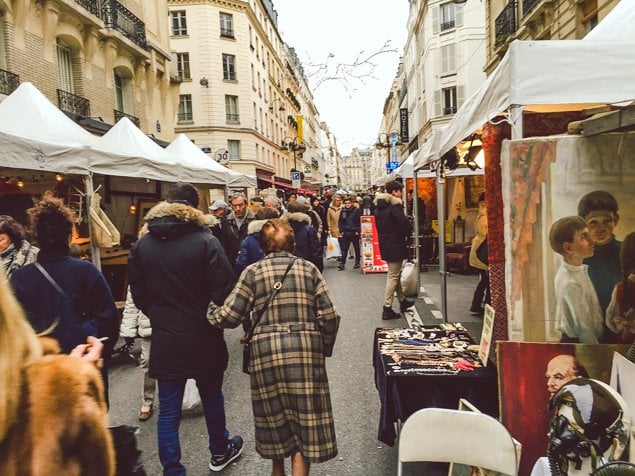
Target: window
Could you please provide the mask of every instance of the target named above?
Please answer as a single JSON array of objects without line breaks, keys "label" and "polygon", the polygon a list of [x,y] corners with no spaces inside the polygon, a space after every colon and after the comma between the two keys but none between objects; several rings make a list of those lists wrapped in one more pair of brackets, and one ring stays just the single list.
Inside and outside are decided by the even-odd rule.
[{"label": "window", "polygon": [[179,97],[178,118],[178,122],[184,122],[193,121],[192,104],[192,97],[189,93],[184,95],[180,95]]},{"label": "window", "polygon": [[72,54],[68,45],[63,40],[57,39],[57,54],[59,74],[59,89],[69,93],[74,93],[74,86],[72,70]]},{"label": "window", "polygon": [[222,54],[223,70],[223,80],[236,80],[235,57],[235,55],[227,54]]},{"label": "window", "polygon": [[115,90],[116,110],[123,113],[132,115],[133,110],[132,108],[133,102],[131,80],[116,71],[114,75]]},{"label": "window", "polygon": [[443,115],[448,115],[457,113],[457,100],[456,87],[442,89],[443,103]]},{"label": "window", "polygon": [[191,79],[190,68],[189,53],[176,53],[177,65],[177,72],[181,80],[187,80]]},{"label": "window", "polygon": [[441,24],[440,26],[442,31],[455,28],[455,4],[451,2],[444,4],[440,6],[441,19],[440,18]]},{"label": "window", "polygon": [[172,36],[187,36],[187,32],[186,13],[183,9],[178,11],[171,11],[172,29]]},{"label": "window", "polygon": [[233,15],[226,13],[220,12],[220,35],[223,37],[234,38],[233,19]]},{"label": "window", "polygon": [[597,0],[586,0],[582,5],[582,23],[584,27],[585,34],[591,31],[598,23],[598,9]]},{"label": "window", "polygon": [[229,153],[229,159],[230,161],[235,160],[240,160],[240,141],[236,140],[228,140],[227,143],[227,149]]},{"label": "window", "polygon": [[456,44],[449,44],[441,47],[441,74],[453,72],[456,70]]},{"label": "window", "polygon": [[231,95],[225,95],[226,117],[226,122],[239,123],[238,102],[238,97]]}]

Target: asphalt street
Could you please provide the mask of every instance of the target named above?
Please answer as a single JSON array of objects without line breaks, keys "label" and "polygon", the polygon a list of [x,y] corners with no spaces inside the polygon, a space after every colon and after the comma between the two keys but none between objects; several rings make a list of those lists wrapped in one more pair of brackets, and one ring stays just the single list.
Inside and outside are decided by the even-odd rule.
[{"label": "asphalt street", "polygon": [[[396,475],[397,448],[387,446],[377,440],[380,403],[375,387],[372,360],[373,335],[376,327],[408,327],[405,317],[392,321],[382,321],[381,316],[385,274],[364,274],[352,269],[352,261],[348,261],[346,271],[338,271],[336,262],[327,262],[324,273],[335,303],[342,317],[339,333],[333,356],[327,361],[339,454],[334,460],[312,466],[311,474],[328,476],[351,475]],[[240,434],[246,442],[242,456],[219,474],[232,475],[269,475],[271,468],[270,462],[262,459],[255,451],[248,376],[241,372],[241,348],[239,340],[242,335],[242,329],[224,331],[231,359],[225,375],[224,390],[228,430],[232,435]],[[126,424],[139,427],[138,439],[147,474],[159,476],[162,472],[157,452],[156,433],[157,407],[149,421],[139,422],[137,418],[141,402],[141,371],[130,358],[117,357],[110,370],[110,425]],[[189,475],[208,475],[212,473],[208,468],[210,456],[207,447],[208,441],[201,406],[183,412],[180,431],[182,458]],[[478,279],[476,275],[452,275],[448,280],[448,321],[463,323],[478,342],[482,323],[480,317],[471,316],[467,310]],[[421,292],[416,304],[417,313],[424,325],[442,322],[433,312],[440,308],[440,281],[437,267],[429,267],[428,272],[421,273]],[[448,473],[437,465],[410,464],[406,468],[405,475],[423,474],[434,476]],[[287,475],[292,473],[287,460]],[[136,343],[133,354],[140,351]]]}]

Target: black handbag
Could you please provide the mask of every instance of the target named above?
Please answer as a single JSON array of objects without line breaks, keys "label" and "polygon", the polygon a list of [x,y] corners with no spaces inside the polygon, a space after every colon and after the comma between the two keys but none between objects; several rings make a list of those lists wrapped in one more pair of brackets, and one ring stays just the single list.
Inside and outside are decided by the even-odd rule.
[{"label": "black handbag", "polygon": [[258,313],[254,321],[246,335],[242,338],[243,346],[243,359],[242,370],[244,374],[249,374],[249,365],[251,357],[251,341],[256,327],[266,312],[267,309],[280,289],[290,269],[297,258],[295,256],[288,265],[281,279],[275,283],[272,291],[267,301],[263,307]]},{"label": "black handbag", "polygon": [[136,436],[138,432],[138,427],[124,425],[109,428],[113,442],[116,459],[116,476],[146,476],[146,474],[141,457],[142,452],[138,449]]},{"label": "black handbag", "polygon": [[481,262],[486,265],[488,265],[488,243],[486,238],[477,249],[476,251],[476,255]]}]

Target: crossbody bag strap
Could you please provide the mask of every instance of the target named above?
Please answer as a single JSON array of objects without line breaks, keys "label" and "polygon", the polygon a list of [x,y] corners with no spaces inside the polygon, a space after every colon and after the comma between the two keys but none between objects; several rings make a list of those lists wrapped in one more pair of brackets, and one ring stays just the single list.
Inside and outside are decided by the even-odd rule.
[{"label": "crossbody bag strap", "polygon": [[50,283],[54,287],[58,293],[64,297],[69,301],[73,303],[72,299],[68,295],[59,285],[45,269],[39,262],[36,261],[33,263],[35,266]]},{"label": "crossbody bag strap", "polygon": [[267,301],[263,307],[258,313],[249,331],[243,340],[245,344],[249,343],[254,333],[256,327],[266,312],[270,304],[273,300],[282,286],[283,283],[287,275],[295,261],[296,261],[297,257],[294,257],[288,265],[281,279],[275,283],[272,291]]}]

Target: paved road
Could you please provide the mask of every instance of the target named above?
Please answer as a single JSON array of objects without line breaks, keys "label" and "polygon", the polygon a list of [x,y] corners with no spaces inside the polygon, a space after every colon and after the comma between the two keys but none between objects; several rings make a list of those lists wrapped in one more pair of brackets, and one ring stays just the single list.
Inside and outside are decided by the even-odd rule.
[{"label": "paved road", "polygon": [[[372,349],[374,328],[387,325],[381,318],[385,274],[363,275],[349,265],[345,271],[339,272],[335,263],[327,263],[324,274],[342,318],[340,330],[332,359],[328,359],[328,370],[332,395],[339,454],[335,459],[312,467],[312,475],[396,475],[397,450],[377,441],[379,410],[379,399],[374,383],[372,360]],[[270,462],[262,460],[255,452],[248,377],[241,372],[240,330],[230,330],[225,333],[230,355],[229,367],[225,375],[224,389],[228,427],[231,433],[242,435],[246,443],[243,456],[221,473],[227,475],[270,475]],[[148,422],[138,422],[137,416],[141,401],[140,370],[132,363],[120,358],[110,371],[111,406],[110,418],[113,425],[126,424],[140,427],[139,441],[148,475],[161,475],[161,470],[156,447],[156,412]],[[184,413],[181,425],[182,462],[187,465],[189,475],[208,475],[209,453],[207,449],[207,435],[201,408],[196,408]],[[480,319],[471,317],[467,311],[477,280],[476,276],[457,276],[449,278],[448,316],[451,322],[462,321],[475,337],[480,333]],[[439,322],[430,311],[440,307],[439,277],[437,268],[431,268],[429,272],[420,274],[425,293],[417,301],[417,311],[424,323]],[[444,473],[439,468],[426,465],[411,465],[405,474],[425,474],[431,476]],[[404,318],[387,323],[395,328],[408,326]],[[287,475],[291,471],[287,461]]]}]

